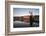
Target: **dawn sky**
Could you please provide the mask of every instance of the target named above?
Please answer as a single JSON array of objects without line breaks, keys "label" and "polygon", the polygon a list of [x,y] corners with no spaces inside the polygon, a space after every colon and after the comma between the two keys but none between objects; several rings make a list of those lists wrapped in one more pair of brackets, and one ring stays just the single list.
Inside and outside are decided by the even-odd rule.
[{"label": "dawn sky", "polygon": [[39,9],[31,8],[33,9],[29,8],[14,8],[13,11],[13,16],[21,16],[30,15],[29,11],[33,12],[33,15],[39,15]]}]

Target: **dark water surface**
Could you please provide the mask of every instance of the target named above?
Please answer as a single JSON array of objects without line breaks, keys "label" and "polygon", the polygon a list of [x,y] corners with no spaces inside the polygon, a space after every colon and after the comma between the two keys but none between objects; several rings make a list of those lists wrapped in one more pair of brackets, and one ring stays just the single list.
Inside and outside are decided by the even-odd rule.
[{"label": "dark water surface", "polygon": [[[26,23],[21,21],[15,21],[13,24],[15,25],[13,26],[14,28],[18,27],[31,27],[31,26],[30,25],[30,23]],[[33,22],[33,26],[32,27],[38,27],[39,27],[39,22],[35,22],[37,21]]]}]

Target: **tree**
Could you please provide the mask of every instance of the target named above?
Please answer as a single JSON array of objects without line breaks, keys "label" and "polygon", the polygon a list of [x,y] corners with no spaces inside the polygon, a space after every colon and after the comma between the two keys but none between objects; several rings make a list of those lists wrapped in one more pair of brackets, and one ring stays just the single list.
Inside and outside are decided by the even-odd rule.
[{"label": "tree", "polygon": [[33,22],[34,20],[33,16],[33,12],[29,11],[30,17],[30,27],[33,27]]}]

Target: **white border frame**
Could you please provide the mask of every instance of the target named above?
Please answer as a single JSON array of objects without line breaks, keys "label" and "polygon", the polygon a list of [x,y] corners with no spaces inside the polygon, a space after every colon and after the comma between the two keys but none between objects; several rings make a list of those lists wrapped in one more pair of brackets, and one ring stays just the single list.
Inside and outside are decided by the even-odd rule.
[{"label": "white border frame", "polygon": [[[42,30],[42,6],[33,6],[29,5],[31,6],[25,5],[10,5],[10,32],[22,31],[33,31]],[[13,17],[12,19],[13,15],[13,8],[39,8],[39,19],[40,17],[39,22],[39,27],[33,27],[21,28],[13,28]]]}]

